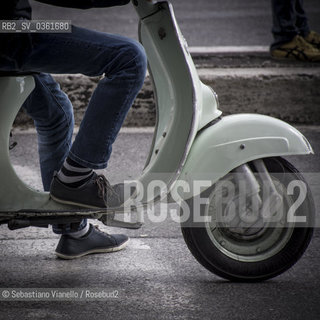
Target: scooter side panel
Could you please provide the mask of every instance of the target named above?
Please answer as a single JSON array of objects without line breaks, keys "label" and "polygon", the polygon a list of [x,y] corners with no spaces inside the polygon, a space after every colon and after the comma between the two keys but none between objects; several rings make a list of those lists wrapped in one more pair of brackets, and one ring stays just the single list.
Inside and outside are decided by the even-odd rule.
[{"label": "scooter side panel", "polygon": [[9,150],[9,135],[14,120],[19,110],[24,102],[35,87],[34,81],[32,76],[16,77],[0,77],[0,90],[1,94],[0,99],[0,168],[1,175],[0,184],[0,212],[11,212],[30,209],[39,210],[43,209],[48,210],[66,210],[69,206],[59,204],[51,200],[48,193],[35,190],[26,185],[17,175],[10,161]]},{"label": "scooter side panel", "polygon": [[181,174],[179,180],[187,181],[190,188],[189,192],[184,192],[183,198],[188,198],[195,195],[193,189],[194,180],[206,180],[213,184],[233,169],[240,165],[255,159],[276,156],[283,156],[305,154],[309,154],[314,153],[307,139],[296,129],[283,121],[268,116],[251,114],[238,114],[224,117],[214,125],[200,132],[194,141],[193,145]]}]

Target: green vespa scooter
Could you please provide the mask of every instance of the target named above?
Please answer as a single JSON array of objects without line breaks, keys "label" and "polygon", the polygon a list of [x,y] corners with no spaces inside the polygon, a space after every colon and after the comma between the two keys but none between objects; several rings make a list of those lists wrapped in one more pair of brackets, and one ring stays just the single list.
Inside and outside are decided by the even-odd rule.
[{"label": "green vespa scooter", "polygon": [[[9,135],[14,120],[19,109],[34,87],[33,74],[23,75],[8,74],[0,78],[0,170],[1,174],[0,195],[0,223],[7,224],[12,229],[33,226],[47,226],[52,223],[77,221],[84,217],[98,219],[110,226],[137,228],[141,226],[140,221],[128,222],[116,220],[115,213],[126,213],[134,207],[138,211],[152,203],[165,199],[180,204],[182,232],[190,251],[204,267],[224,278],[241,281],[260,281],[276,276],[291,267],[301,256],[310,242],[314,223],[314,207],[311,193],[306,182],[294,167],[280,156],[313,154],[311,146],[303,135],[293,127],[279,120],[266,116],[254,114],[241,114],[222,117],[218,107],[218,99],[214,91],[200,81],[186,43],[175,19],[172,5],[166,1],[132,0],[133,4],[140,18],[139,35],[148,57],[150,75],[153,81],[157,107],[157,121],[152,144],[147,162],[143,171],[122,207],[108,210],[98,209],[83,209],[56,202],[47,193],[34,190],[28,186],[16,175],[9,158]],[[162,183],[150,193],[145,191],[157,178]]]}]

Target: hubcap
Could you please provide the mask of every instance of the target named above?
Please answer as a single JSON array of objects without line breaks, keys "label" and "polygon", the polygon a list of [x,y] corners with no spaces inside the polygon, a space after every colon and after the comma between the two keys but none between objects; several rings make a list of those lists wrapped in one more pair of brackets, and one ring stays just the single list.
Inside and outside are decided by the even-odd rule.
[{"label": "hubcap", "polygon": [[233,198],[226,202],[226,190],[218,184],[210,196],[209,203],[206,208],[206,215],[210,218],[205,226],[209,236],[215,247],[227,256],[237,261],[250,262],[256,262],[265,260],[275,255],[284,247],[291,237],[294,228],[293,224],[289,226],[286,222],[286,213],[292,202],[290,198],[286,195],[286,191],[283,185],[279,181],[272,177],[274,183],[279,193],[283,198],[283,211],[275,213],[273,219],[266,220],[261,217],[259,209],[252,200],[252,198],[246,198],[244,202],[237,193]]}]

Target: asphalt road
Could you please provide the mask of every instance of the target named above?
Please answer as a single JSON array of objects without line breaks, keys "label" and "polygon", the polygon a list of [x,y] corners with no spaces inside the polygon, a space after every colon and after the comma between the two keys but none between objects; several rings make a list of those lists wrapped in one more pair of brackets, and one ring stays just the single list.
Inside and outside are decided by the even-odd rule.
[{"label": "asphalt road", "polygon": [[[168,219],[163,224],[156,224],[146,220],[146,224],[139,230],[126,232],[132,239],[126,250],[117,253],[88,256],[76,261],[63,261],[55,258],[54,251],[58,238],[51,230],[31,228],[17,231],[9,231],[6,226],[0,226],[0,251],[1,255],[0,268],[0,288],[48,288],[93,289],[117,292],[117,298],[110,298],[104,301],[99,300],[83,302],[76,301],[28,302],[24,301],[0,302],[0,319],[191,319],[306,319],[318,319],[320,315],[320,273],[320,233],[317,229],[308,249],[300,261],[290,270],[274,279],[258,284],[234,283],[225,281],[209,272],[196,262],[185,245],[178,224]],[[137,176],[143,167],[153,134],[144,128],[142,131],[128,131],[120,134],[115,144],[109,167],[105,172],[112,182]],[[14,137],[18,144],[11,154],[13,163],[18,174],[31,186],[41,189],[41,184],[36,154],[36,136],[32,133],[18,133]],[[319,217],[320,197],[319,177],[320,169],[320,127],[300,127],[302,131],[310,141],[317,155],[305,157],[291,157],[291,161],[301,171],[307,175],[316,201],[317,212]],[[101,226],[101,229],[116,232],[121,230]]]},{"label": "asphalt road", "polygon": [[[236,46],[259,45],[268,46],[272,40],[271,29],[272,22],[271,11],[271,1],[251,0],[172,0],[178,22],[185,37],[191,46]],[[61,8],[41,4],[31,0],[33,6],[35,19],[63,19],[72,20],[72,24],[105,32],[121,34],[133,38],[137,39],[138,20],[132,4],[121,7],[85,10]],[[317,0],[305,0],[305,9],[308,15],[309,23],[311,28],[320,32],[320,2]]]}]

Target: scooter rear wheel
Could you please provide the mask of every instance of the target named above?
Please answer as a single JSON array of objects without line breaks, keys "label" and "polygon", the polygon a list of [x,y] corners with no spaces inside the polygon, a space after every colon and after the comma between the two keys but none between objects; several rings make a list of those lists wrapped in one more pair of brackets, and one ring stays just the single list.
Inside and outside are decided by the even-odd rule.
[{"label": "scooter rear wheel", "polygon": [[[285,214],[275,222],[261,224],[250,231],[250,226],[242,223],[241,227],[230,225],[230,221],[226,224],[215,222],[192,223],[194,212],[190,214],[191,218],[181,224],[183,237],[189,249],[193,255],[205,268],[219,276],[234,281],[240,281],[253,282],[265,280],[276,276],[287,270],[297,262],[308,246],[312,237],[314,221],[314,205],[311,193],[307,184],[302,176],[285,158],[263,158],[266,167],[277,189],[283,200]],[[211,201],[216,195],[218,184],[229,179],[232,183],[236,183],[230,173],[215,185],[201,194],[201,198],[209,198],[209,203],[200,209],[200,215],[216,217],[216,208]],[[294,217],[306,217],[304,222],[288,223],[288,211],[293,205],[297,206]],[[287,188],[291,181],[298,181],[306,186],[304,202],[300,203],[301,195],[299,188]],[[187,201],[191,212],[192,212],[194,198]],[[253,163],[249,163],[250,168],[254,171]],[[224,211],[229,205],[225,204]],[[236,212],[241,215],[240,209]],[[239,186],[235,186],[237,191]]]}]

